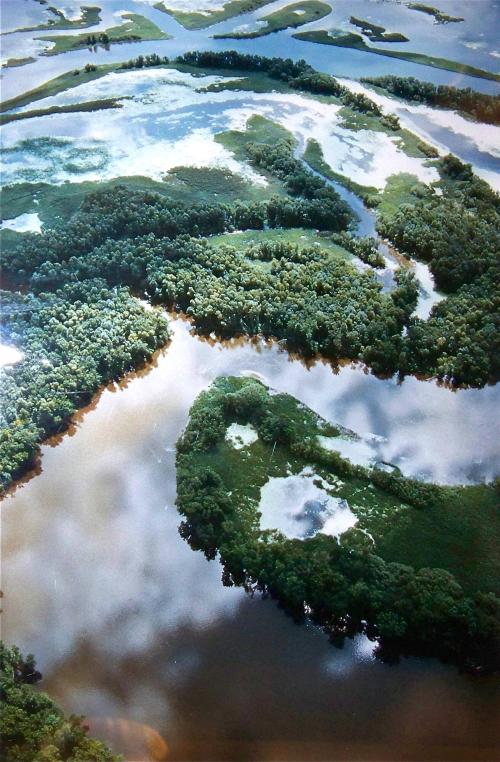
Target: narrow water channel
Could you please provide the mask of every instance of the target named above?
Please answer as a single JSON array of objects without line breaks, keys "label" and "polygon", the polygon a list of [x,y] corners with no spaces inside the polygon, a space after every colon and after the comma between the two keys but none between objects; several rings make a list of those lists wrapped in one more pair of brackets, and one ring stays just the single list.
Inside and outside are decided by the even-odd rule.
[{"label": "narrow water channel", "polygon": [[218,561],[208,562],[180,539],[175,501],[174,447],[195,396],[221,373],[259,372],[277,389],[293,393],[326,417],[361,432],[385,460],[397,462],[405,472],[443,481],[478,480],[492,476],[499,441],[491,427],[491,411],[499,400],[498,389],[450,391],[431,382],[378,380],[358,366],[344,366],[337,373],[321,362],[309,369],[271,344],[240,342],[222,346],[193,337],[186,322],[174,320],[174,340],[149,369],[104,392],[56,447],[43,447],[42,472],[2,502],[3,639],[35,653],[45,678],[42,686],[68,711],[88,715],[93,731],[108,740],[130,760],[179,759],[194,760],[403,759],[493,759],[497,734],[494,716],[494,681],[473,679],[434,661],[412,659],[392,668],[373,659],[371,644],[361,637],[338,652],[315,626],[295,626],[273,602],[247,598],[241,590],[223,588]]}]

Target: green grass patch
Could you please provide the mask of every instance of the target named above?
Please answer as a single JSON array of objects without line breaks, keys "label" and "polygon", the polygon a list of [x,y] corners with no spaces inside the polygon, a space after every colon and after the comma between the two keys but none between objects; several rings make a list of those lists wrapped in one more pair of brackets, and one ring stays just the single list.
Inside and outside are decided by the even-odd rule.
[{"label": "green grass patch", "polygon": [[198,202],[223,203],[232,203],[236,200],[244,202],[264,201],[274,195],[284,195],[282,184],[276,181],[265,185],[256,184],[247,179],[224,168],[196,167],[177,167],[170,170],[164,178],[162,193],[173,199],[187,203]]},{"label": "green grass patch", "polygon": [[399,51],[389,50],[368,46],[359,34],[347,33],[338,30],[333,34],[324,29],[306,32],[300,32],[292,35],[297,39],[320,44],[330,45],[338,47],[346,47],[383,56],[396,58],[418,64],[425,65],[483,79],[500,81],[500,75],[489,71],[451,60],[408,51]]},{"label": "green grass patch", "polygon": [[109,28],[103,32],[95,34],[90,34],[51,36],[41,36],[41,40],[54,43],[53,47],[42,55],[56,55],[77,49],[86,48],[91,48],[97,45],[104,47],[114,44],[144,41],[171,39],[171,36],[161,30],[158,26],[142,15],[131,13],[123,14],[124,22],[117,26]]},{"label": "green grass patch", "polygon": [[331,7],[325,3],[315,0],[306,0],[300,4],[300,2],[288,5],[270,14],[263,17],[258,21],[264,21],[266,25],[254,30],[250,32],[236,32],[213,35],[217,39],[247,39],[256,38],[287,29],[288,28],[295,28],[323,18],[331,12]]},{"label": "green grass patch", "polygon": [[154,8],[170,15],[181,25],[190,30],[203,29],[238,15],[253,12],[270,3],[273,0],[231,0],[223,5],[223,9],[216,9],[202,13],[194,11],[181,11],[168,8],[168,0],[164,0],[154,4]]},{"label": "green grass patch", "polygon": [[403,203],[414,204],[421,199],[432,194],[428,186],[420,181],[417,176],[409,173],[398,173],[388,177],[383,191],[379,195],[379,203],[377,207],[378,212],[382,214],[393,214]]},{"label": "green grass patch", "polygon": [[[241,72],[241,74],[235,74],[234,70],[220,69],[210,70],[211,74],[218,74],[226,77],[230,76],[231,78],[238,77],[224,82],[215,83],[203,89],[207,92],[238,91],[245,91],[259,93],[279,92],[280,93],[298,93],[290,87],[287,82],[280,80],[273,79],[264,73],[256,72]],[[305,97],[309,97],[306,93]]]},{"label": "green grass patch", "polygon": [[320,248],[326,255],[345,260],[352,260],[353,255],[342,247],[334,243],[325,235],[317,234],[314,230],[303,228],[275,228],[266,230],[255,230],[239,231],[235,233],[226,233],[210,237],[210,244],[215,246],[226,245],[244,248],[266,242],[277,242],[294,244],[300,247],[307,247],[312,246]]},{"label": "green grass patch", "polygon": [[259,115],[254,115],[247,120],[245,131],[230,131],[219,133],[215,136],[215,140],[226,148],[234,153],[235,157],[241,160],[247,160],[247,155],[245,148],[248,143],[262,143],[268,145],[273,146],[283,140],[289,140],[291,136],[290,132],[273,121]]},{"label": "green grass patch", "polygon": [[500,593],[500,556],[497,551],[500,544],[499,495],[492,489],[480,485],[471,487],[451,488],[445,491],[445,499],[438,505],[430,505],[423,510],[409,512],[393,526],[387,526],[376,547],[380,555],[387,560],[393,560],[419,568],[423,566],[447,568],[469,593],[478,590]]}]

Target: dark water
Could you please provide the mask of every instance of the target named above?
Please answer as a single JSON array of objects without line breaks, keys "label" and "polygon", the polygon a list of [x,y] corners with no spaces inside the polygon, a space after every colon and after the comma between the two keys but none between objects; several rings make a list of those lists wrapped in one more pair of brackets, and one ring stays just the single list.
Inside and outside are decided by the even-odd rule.
[{"label": "dark water", "polygon": [[261,372],[278,389],[292,392],[330,419],[389,440],[378,443],[385,460],[397,460],[408,473],[420,472],[425,462],[428,474],[450,480],[470,477],[468,464],[477,459],[477,476],[488,476],[498,453],[490,422],[497,389],[456,393],[410,378],[401,385],[365,374],[361,368],[345,367],[335,376],[327,365],[319,364],[309,370],[274,347],[258,344],[211,345],[189,335],[187,324],[177,321],[174,341],[149,372],[129,379],[120,389],[106,389],[92,410],[79,417],[74,432],[55,447],[43,447],[42,472],[2,503],[3,639],[37,655],[46,688],[68,711],[87,714],[94,732],[107,739],[130,760],[173,759],[211,760],[394,759],[494,759],[496,737],[494,681],[468,677],[436,662],[412,659],[392,668],[373,660],[372,643],[361,637],[338,652],[315,627],[294,625],[273,602],[247,598],[241,590],[222,587],[219,565],[192,551],[176,532],[180,520],[175,508],[174,444],[186,421],[192,399],[220,373]]}]

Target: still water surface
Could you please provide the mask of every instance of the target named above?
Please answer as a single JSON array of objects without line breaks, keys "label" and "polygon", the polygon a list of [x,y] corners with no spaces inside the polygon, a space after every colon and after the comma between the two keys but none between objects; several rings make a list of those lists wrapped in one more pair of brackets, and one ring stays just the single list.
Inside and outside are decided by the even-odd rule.
[{"label": "still water surface", "polygon": [[498,738],[495,721],[495,683],[489,679],[476,680],[433,661],[412,659],[392,668],[375,661],[369,641],[360,637],[338,652],[315,626],[295,626],[273,602],[247,598],[241,590],[223,588],[219,565],[192,551],[176,532],[180,520],[175,508],[174,443],[185,425],[192,400],[220,373],[261,372],[273,387],[296,395],[320,413],[368,436],[385,460],[397,462],[405,472],[452,482],[491,477],[497,453],[490,415],[498,396],[497,388],[454,392],[414,379],[380,381],[356,366],[345,366],[336,374],[322,362],[309,369],[274,346],[258,343],[212,344],[190,335],[188,323],[176,319],[173,342],[146,372],[132,376],[121,386],[106,389],[92,409],[77,417],[75,430],[56,447],[43,447],[42,473],[26,483],[2,503],[4,616],[3,638],[37,654],[46,689],[68,711],[87,714],[94,732],[107,739],[130,760],[177,759],[203,760],[264,759],[493,759]]}]

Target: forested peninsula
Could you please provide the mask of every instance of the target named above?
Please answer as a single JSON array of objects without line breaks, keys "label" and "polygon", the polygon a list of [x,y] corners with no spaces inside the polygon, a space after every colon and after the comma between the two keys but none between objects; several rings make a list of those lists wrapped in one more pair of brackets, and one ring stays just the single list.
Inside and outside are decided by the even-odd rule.
[{"label": "forested peninsula", "polygon": [[[388,661],[405,654],[436,656],[474,671],[489,671],[499,668],[499,600],[493,587],[499,575],[492,545],[492,556],[481,543],[483,577],[472,579],[479,560],[471,557],[471,543],[478,532],[498,537],[498,494],[492,486],[444,488],[404,478],[395,468],[355,466],[322,443],[342,433],[288,395],[269,391],[261,382],[250,378],[221,377],[194,402],[187,427],[177,445],[177,506],[185,518],[179,533],[210,559],[220,554],[225,585],[243,585],[248,592],[260,592],[276,599],[298,622],[310,618],[321,626],[335,644],[342,645],[344,638],[363,632],[378,643],[376,655]],[[270,480],[307,472],[337,500],[341,511],[351,506],[355,516],[354,526],[334,536],[325,532],[326,525],[300,539],[290,538],[277,530],[260,528],[263,488]],[[233,447],[228,434],[234,424],[254,433],[244,449]],[[308,503],[299,520],[318,520],[324,507],[314,514],[315,506]],[[294,511],[293,490],[288,490],[285,510]],[[463,522],[469,524],[469,537],[463,538]],[[431,539],[426,524],[433,527]]]}]

